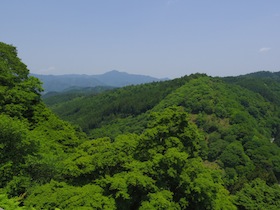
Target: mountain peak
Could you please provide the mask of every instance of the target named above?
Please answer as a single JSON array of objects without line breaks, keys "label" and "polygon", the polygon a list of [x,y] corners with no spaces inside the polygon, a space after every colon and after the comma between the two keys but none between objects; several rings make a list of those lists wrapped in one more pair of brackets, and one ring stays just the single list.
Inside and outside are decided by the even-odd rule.
[{"label": "mountain peak", "polygon": [[114,75],[125,74],[129,74],[126,72],[122,72],[118,70],[113,70],[106,72],[103,74],[100,75]]}]

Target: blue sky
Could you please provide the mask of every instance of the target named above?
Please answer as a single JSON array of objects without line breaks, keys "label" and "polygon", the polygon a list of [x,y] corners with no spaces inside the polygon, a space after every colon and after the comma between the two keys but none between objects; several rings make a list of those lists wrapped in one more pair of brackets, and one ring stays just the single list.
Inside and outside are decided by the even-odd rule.
[{"label": "blue sky", "polygon": [[100,74],[114,69],[130,73],[154,76],[160,78],[166,77],[173,78],[198,72],[214,76],[221,76],[238,75],[263,70],[280,71],[280,0],[274,0],[1,0],[0,25],[0,41],[16,46],[20,57],[32,73],[47,74]]}]

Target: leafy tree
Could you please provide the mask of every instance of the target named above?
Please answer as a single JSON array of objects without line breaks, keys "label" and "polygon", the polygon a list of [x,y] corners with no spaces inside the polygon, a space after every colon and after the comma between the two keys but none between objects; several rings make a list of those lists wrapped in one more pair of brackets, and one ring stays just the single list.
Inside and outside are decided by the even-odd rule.
[{"label": "leafy tree", "polygon": [[124,170],[124,164],[133,160],[133,154],[138,143],[136,135],[122,135],[117,137],[113,143],[111,141],[109,138],[101,138],[90,141],[86,141],[78,147],[76,153],[72,155],[67,159],[63,162],[65,166],[63,172],[64,176],[68,177],[72,177],[76,182],[90,182],[94,179],[107,175],[111,175]]},{"label": "leafy tree", "polygon": [[162,209],[171,210],[181,209],[179,205],[173,201],[173,193],[167,190],[163,190],[158,192],[148,194],[148,196],[149,200],[147,201],[142,202],[141,206],[140,206],[139,210],[154,209],[158,209],[158,210]]},{"label": "leafy tree", "polygon": [[11,210],[9,209],[14,210],[35,210],[34,208],[22,207],[19,206],[20,202],[15,198],[9,199],[7,195],[2,193],[0,193],[0,209]]},{"label": "leafy tree", "polygon": [[[156,152],[163,153],[165,149],[170,147],[177,146],[184,147],[186,151],[191,157],[195,157],[203,153],[201,148],[206,149],[205,141],[202,134],[193,123],[191,123],[189,119],[187,114],[182,107],[173,106],[168,108],[161,112],[153,112],[151,115],[151,120],[149,125],[149,129],[146,130],[140,143],[143,148],[138,148],[141,150],[139,155],[145,158],[149,157],[150,150],[148,149],[152,148],[157,147]],[[147,155],[147,157],[143,156]]]},{"label": "leafy tree", "polygon": [[32,77],[28,76],[29,72],[25,64],[24,65],[17,56],[16,48],[10,45],[0,42],[0,74],[1,72],[0,81],[0,113],[4,113],[14,117],[22,118],[26,118],[31,121],[34,114],[34,109],[36,105],[40,104],[41,99],[40,98],[41,84],[37,78]]},{"label": "leafy tree", "polygon": [[136,170],[132,170],[127,172],[125,171],[116,174],[112,176],[107,176],[99,181],[97,183],[110,194],[115,198],[117,207],[119,209],[138,209],[140,205],[142,200],[144,200],[149,192],[155,192],[156,189],[155,182],[152,178],[146,175],[142,171]]},{"label": "leafy tree", "polygon": [[202,161],[198,158],[194,159],[189,159],[188,167],[184,168],[183,172],[181,175],[181,187],[184,191],[185,195],[180,199],[180,203],[184,204],[187,200],[187,207],[191,209],[236,209],[236,207],[234,206],[232,198],[229,196],[229,192],[223,187],[223,183],[221,175],[218,170],[214,170],[209,168],[204,165]]},{"label": "leafy tree", "polygon": [[33,139],[36,139],[39,145],[40,145],[36,154],[27,156],[29,157],[26,160],[26,170],[33,180],[42,183],[46,183],[53,179],[62,180],[62,172],[65,167],[63,161],[75,152],[76,147],[78,146],[86,140],[86,136],[74,127],[68,123],[59,119],[53,114],[46,111],[47,120],[40,116],[39,117],[40,121],[35,126],[30,133]]},{"label": "leafy tree", "polygon": [[19,120],[17,120],[5,115],[0,115],[0,160],[1,158],[0,167],[0,186],[3,187],[16,175],[22,170],[23,170],[26,159],[28,155],[33,153],[37,151],[38,146],[36,141],[30,137],[30,133],[27,125]]},{"label": "leafy tree", "polygon": [[73,210],[78,208],[82,210],[97,209],[101,210],[105,209],[110,210],[116,209],[114,199],[103,195],[103,189],[98,186],[90,184],[91,185],[85,185],[81,187],[70,186],[63,182],[50,181],[52,182],[42,186],[38,186],[33,189],[31,195],[25,200],[25,205],[32,206],[37,209],[54,209],[56,208]]}]

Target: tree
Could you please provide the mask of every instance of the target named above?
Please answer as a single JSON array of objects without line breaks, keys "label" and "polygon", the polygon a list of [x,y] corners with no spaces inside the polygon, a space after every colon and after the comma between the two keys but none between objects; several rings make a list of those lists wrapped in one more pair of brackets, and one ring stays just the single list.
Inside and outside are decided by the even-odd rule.
[{"label": "tree", "polygon": [[37,143],[34,139],[30,138],[30,133],[27,125],[19,120],[10,117],[5,115],[0,115],[0,161],[1,159],[0,166],[0,187],[4,187],[12,178],[14,176],[19,175],[24,168],[26,159],[28,155],[33,153],[37,151],[38,147]]},{"label": "tree", "polygon": [[153,193],[148,194],[149,201],[143,201],[139,209],[140,210],[152,209],[159,210],[163,209],[170,210],[179,210],[181,209],[178,203],[175,203],[173,200],[173,193],[167,190],[164,190]]},{"label": "tree", "polygon": [[35,106],[41,103],[40,94],[42,90],[41,86],[41,82],[36,78],[29,76],[29,71],[26,66],[17,56],[17,52],[16,48],[10,45],[0,42],[0,113],[4,113],[9,115],[13,117],[17,117],[22,119],[25,118],[31,121],[34,115]]},{"label": "tree", "polygon": [[[139,152],[139,156],[145,159],[149,157],[149,151],[153,148],[159,151],[155,152],[161,153],[165,152],[166,148],[179,146],[184,148],[185,151],[192,157],[196,157],[201,154],[207,150],[206,143],[202,134],[197,128],[195,124],[190,122],[188,115],[185,111],[183,107],[175,106],[167,108],[160,112],[155,112],[151,113],[151,117],[148,129],[144,132],[140,141]],[[146,155],[148,157],[143,157]]]},{"label": "tree", "polygon": [[12,209],[10,210],[34,210],[36,209],[29,207],[31,208],[27,207],[20,207],[19,204],[20,204],[19,201],[17,201],[14,197],[13,199],[9,199],[7,195],[2,193],[0,193],[0,209],[8,210]]},{"label": "tree", "polygon": [[73,210],[76,209],[87,210],[92,209],[103,210],[112,210],[116,209],[114,199],[103,195],[104,190],[98,186],[90,184],[89,185],[85,185],[81,187],[70,186],[63,182],[51,181],[51,182],[42,186],[38,186],[33,189],[31,195],[26,199],[25,204],[27,206],[32,206],[37,209],[54,209],[56,208]]}]

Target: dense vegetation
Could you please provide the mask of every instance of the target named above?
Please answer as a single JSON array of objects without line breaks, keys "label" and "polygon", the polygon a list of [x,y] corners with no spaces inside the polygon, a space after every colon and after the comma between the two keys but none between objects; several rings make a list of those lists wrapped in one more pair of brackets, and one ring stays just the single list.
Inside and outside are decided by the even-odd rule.
[{"label": "dense vegetation", "polygon": [[109,90],[113,89],[116,87],[102,86],[98,86],[94,87],[89,87],[85,88],[79,87],[73,87],[61,92],[49,92],[45,94],[42,95],[42,98],[46,105],[49,106],[53,106],[53,105],[69,101],[73,100],[73,99],[85,96],[92,95],[90,96],[96,95],[99,93]]},{"label": "dense vegetation", "polygon": [[[157,209],[280,209],[280,189],[278,185],[280,178],[280,133],[279,84],[278,77],[253,77],[213,78],[199,74],[187,76],[169,81],[157,82],[105,91],[74,95],[65,94],[46,97],[45,101],[57,115],[71,123],[61,120],[43,104],[40,94],[41,88],[39,80],[29,75],[26,67],[17,56],[16,48],[0,42],[0,89],[1,93],[0,126],[0,207],[6,209]],[[269,85],[263,82],[270,80]]]}]

